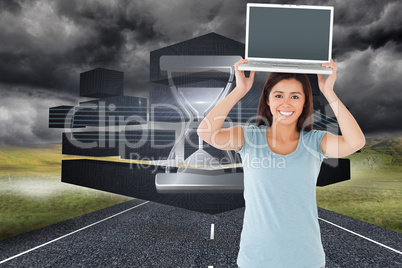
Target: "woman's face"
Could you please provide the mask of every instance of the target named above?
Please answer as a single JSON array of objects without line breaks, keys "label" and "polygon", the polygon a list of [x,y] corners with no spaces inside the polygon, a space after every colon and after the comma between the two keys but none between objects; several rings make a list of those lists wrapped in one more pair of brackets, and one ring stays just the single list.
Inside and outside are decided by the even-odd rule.
[{"label": "woman's face", "polygon": [[267,103],[270,107],[270,110],[273,116],[273,122],[284,124],[295,124],[302,113],[305,100],[305,96],[302,85],[300,82],[294,79],[285,79],[276,84],[272,89],[269,96]]}]

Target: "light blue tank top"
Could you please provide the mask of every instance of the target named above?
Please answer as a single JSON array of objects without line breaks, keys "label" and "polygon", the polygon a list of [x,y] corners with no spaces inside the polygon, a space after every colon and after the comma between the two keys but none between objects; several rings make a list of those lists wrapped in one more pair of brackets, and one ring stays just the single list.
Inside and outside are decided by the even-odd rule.
[{"label": "light blue tank top", "polygon": [[270,150],[266,137],[267,126],[263,125],[259,127],[251,125],[249,126],[241,126],[244,132],[245,141],[243,147],[238,151],[242,158],[244,177],[244,188],[245,212],[237,263],[242,268],[302,268],[318,268],[325,265],[325,254],[322,246],[316,201],[316,183],[324,156],[320,147],[321,140],[327,131],[313,130],[309,132],[301,131],[297,149],[288,155],[276,154]]}]

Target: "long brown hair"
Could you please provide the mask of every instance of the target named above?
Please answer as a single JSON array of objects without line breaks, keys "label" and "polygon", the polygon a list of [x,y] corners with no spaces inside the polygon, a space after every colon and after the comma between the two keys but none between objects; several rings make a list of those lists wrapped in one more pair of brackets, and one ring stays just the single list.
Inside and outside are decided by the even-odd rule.
[{"label": "long brown hair", "polygon": [[302,85],[305,97],[305,101],[302,113],[299,118],[297,122],[297,130],[299,133],[302,129],[305,131],[312,131],[313,121],[312,115],[313,113],[313,100],[311,87],[310,82],[306,74],[282,73],[271,73],[268,78],[263,88],[258,107],[256,125],[258,126],[262,125],[266,125],[266,120],[268,120],[270,126],[272,125],[273,117],[267,102],[270,93],[272,89],[276,84],[285,79],[289,80],[294,79],[300,82]]}]

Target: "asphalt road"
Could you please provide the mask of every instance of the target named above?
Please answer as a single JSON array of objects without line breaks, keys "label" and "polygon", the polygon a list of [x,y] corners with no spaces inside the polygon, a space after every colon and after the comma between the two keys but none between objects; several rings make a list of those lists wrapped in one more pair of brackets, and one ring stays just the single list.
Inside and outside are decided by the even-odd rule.
[{"label": "asphalt road", "polygon": [[[236,263],[244,212],[244,208],[238,209],[215,215],[210,215],[137,199],[124,203],[4,240],[0,241],[0,267],[206,267],[237,267]],[[319,208],[319,219],[326,258],[326,267],[368,267],[373,268],[402,267],[402,235],[392,231]]]}]

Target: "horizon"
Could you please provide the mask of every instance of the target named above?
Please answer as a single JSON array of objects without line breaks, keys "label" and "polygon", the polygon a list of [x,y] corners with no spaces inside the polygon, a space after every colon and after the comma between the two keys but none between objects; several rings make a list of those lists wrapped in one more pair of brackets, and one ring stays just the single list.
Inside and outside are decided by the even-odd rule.
[{"label": "horizon", "polygon": [[[402,130],[395,130],[397,131],[387,132],[376,132],[365,134],[366,139],[381,138],[385,139],[389,138],[402,137]],[[0,146],[8,146],[27,147],[33,147],[43,145],[62,145],[62,144],[61,140],[60,142],[53,142],[33,143],[0,143]]]}]

